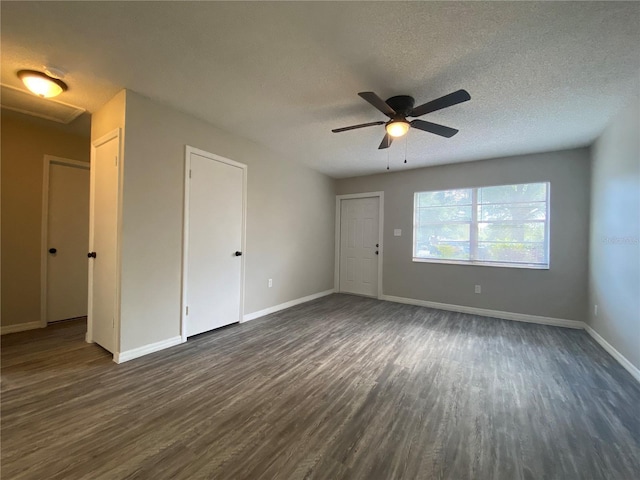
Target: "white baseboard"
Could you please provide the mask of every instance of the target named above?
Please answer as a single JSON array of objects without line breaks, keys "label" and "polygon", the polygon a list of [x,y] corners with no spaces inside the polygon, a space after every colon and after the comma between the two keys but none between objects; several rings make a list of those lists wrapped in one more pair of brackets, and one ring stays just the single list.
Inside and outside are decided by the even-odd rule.
[{"label": "white baseboard", "polygon": [[269,314],[273,313],[307,302],[329,295],[334,293],[333,289],[321,292],[296,299],[271,307],[255,312],[248,314],[243,315],[243,323],[252,320],[256,319]]},{"label": "white baseboard", "polygon": [[182,336],[177,336],[165,340],[122,352],[116,353],[114,354],[113,361],[119,364],[139,357],[165,349],[182,343],[183,343]]},{"label": "white baseboard", "polygon": [[539,316],[527,314],[499,311],[466,306],[454,305],[428,301],[386,295],[382,295],[379,299],[393,302],[427,307],[437,309],[484,316],[502,319],[532,323],[578,329],[584,329],[584,323],[580,321]]},{"label": "white baseboard", "polygon": [[36,322],[31,322],[12,325],[0,326],[0,335],[2,335],[30,330],[41,328],[43,328],[42,322],[38,321],[34,321]]},{"label": "white baseboard", "polygon": [[636,367],[624,356],[591,327],[587,324],[585,324],[585,328],[588,334],[598,343],[634,377],[640,383],[640,370]]}]

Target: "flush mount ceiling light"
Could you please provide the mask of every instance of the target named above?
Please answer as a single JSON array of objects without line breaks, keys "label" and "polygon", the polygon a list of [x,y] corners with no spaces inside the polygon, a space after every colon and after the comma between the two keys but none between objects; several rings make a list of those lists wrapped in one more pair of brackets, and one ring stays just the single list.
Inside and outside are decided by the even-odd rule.
[{"label": "flush mount ceiling light", "polygon": [[386,124],[385,128],[388,134],[393,137],[400,137],[406,134],[410,128],[410,124],[406,121],[400,120],[392,121]]},{"label": "flush mount ceiling light", "polygon": [[55,97],[68,89],[66,83],[57,78],[53,78],[45,73],[33,70],[22,70],[16,73],[18,76],[29,90],[40,97],[47,98]]}]

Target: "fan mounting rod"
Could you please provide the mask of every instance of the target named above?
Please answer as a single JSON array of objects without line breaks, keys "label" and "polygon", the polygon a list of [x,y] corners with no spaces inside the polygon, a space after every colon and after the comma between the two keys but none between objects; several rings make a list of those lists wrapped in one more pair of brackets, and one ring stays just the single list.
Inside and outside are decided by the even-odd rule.
[{"label": "fan mounting rod", "polygon": [[386,103],[395,111],[397,115],[395,118],[403,118],[409,116],[414,107],[415,101],[413,97],[406,95],[399,95],[397,96],[393,96],[386,100]]}]

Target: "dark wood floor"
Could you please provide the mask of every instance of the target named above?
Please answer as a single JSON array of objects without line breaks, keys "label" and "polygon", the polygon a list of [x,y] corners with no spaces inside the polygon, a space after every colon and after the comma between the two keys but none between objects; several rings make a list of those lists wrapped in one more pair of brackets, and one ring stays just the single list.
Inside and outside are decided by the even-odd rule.
[{"label": "dark wood floor", "polygon": [[343,479],[619,479],[640,479],[640,386],[583,331],[498,320],[343,295],[334,295],[257,320],[196,337],[185,344],[118,366],[105,351],[83,342],[85,324],[77,321],[2,337],[2,479]]}]

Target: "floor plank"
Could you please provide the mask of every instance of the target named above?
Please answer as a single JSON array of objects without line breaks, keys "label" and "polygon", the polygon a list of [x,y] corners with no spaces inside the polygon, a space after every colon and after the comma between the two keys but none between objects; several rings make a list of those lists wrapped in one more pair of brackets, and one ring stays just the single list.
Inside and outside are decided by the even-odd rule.
[{"label": "floor plank", "polygon": [[640,479],[640,385],[583,331],[506,321],[344,295],[333,295],[252,321],[195,337],[185,344],[116,366],[101,347],[84,343],[85,322],[78,320],[2,337],[1,464],[3,479],[392,479]]}]

